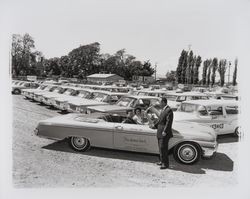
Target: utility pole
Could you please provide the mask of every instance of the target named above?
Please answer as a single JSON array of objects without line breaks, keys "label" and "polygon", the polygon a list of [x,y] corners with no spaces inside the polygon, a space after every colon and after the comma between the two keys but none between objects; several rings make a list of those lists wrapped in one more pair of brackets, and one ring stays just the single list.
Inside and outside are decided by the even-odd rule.
[{"label": "utility pole", "polygon": [[155,80],[156,82],[156,77],[157,65],[157,61],[155,64]]}]

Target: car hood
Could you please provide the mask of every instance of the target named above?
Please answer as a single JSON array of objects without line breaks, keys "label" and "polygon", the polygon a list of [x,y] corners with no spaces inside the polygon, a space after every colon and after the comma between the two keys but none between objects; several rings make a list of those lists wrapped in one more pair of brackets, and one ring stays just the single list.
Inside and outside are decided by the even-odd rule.
[{"label": "car hood", "polygon": [[12,86],[12,89],[19,88],[26,88],[28,87],[22,86]]},{"label": "car hood", "polygon": [[40,95],[51,93],[50,91],[43,91],[39,90],[41,91],[35,91],[32,93]]},{"label": "car hood", "polygon": [[174,121],[173,124],[172,129],[173,127],[173,134],[176,136],[184,136],[184,137],[192,140],[207,141],[215,141],[217,137],[215,132],[212,128],[196,123],[185,121]]},{"label": "car hood", "polygon": [[30,92],[37,91],[35,90],[39,91],[35,88],[26,88],[28,89],[23,89],[23,91]]},{"label": "car hood", "polygon": [[196,118],[197,119],[199,118],[197,114],[195,112],[189,113],[176,111],[174,114],[174,120],[177,121],[181,121],[186,120],[184,121],[192,120]]},{"label": "car hood", "polygon": [[99,102],[99,101],[87,99],[81,98],[78,99],[70,100],[69,99],[68,103],[71,104],[78,106],[89,106],[94,105],[92,106],[99,105],[104,105],[108,103],[103,102]]},{"label": "car hood", "polygon": [[169,99],[168,104],[171,108],[177,108],[177,105],[181,104],[179,103],[181,102],[171,101]]},{"label": "car hood", "polygon": [[74,100],[79,98],[80,99],[84,99],[76,96],[58,96],[60,97],[56,97],[55,100],[61,102],[69,101],[70,100]]},{"label": "car hood", "polygon": [[121,111],[125,110],[124,111],[133,109],[134,108],[121,106],[115,105],[104,105],[102,106],[89,106],[88,109],[94,110],[100,112],[110,112],[117,111]]},{"label": "car hood", "polygon": [[62,94],[56,93],[47,93],[43,94],[43,97],[48,98],[50,98],[62,96]]}]

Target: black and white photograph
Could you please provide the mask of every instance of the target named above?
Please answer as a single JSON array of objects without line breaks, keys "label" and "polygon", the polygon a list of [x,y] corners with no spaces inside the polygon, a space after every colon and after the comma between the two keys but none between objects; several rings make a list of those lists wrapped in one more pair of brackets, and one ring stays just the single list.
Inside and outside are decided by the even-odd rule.
[{"label": "black and white photograph", "polygon": [[166,0],[46,0],[42,1],[20,0],[1,0],[0,5],[1,102],[1,175],[0,198],[27,198],[122,197],[126,198],[138,196],[146,198],[158,197],[189,198],[250,198],[250,192],[247,188],[250,177],[248,129],[249,66],[250,0],[178,0],[174,1]]}]

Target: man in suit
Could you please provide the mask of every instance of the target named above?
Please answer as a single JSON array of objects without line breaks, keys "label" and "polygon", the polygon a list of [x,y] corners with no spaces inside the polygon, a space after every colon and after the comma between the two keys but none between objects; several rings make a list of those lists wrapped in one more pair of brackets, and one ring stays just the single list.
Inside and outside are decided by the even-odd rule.
[{"label": "man in suit", "polygon": [[163,97],[161,100],[161,104],[162,108],[159,118],[156,124],[155,123],[155,128],[157,128],[157,136],[159,149],[160,155],[160,162],[157,163],[157,165],[161,165],[160,169],[165,169],[169,167],[168,148],[168,144],[171,137],[173,137],[172,131],[173,113],[172,109],[167,105],[167,98]]}]

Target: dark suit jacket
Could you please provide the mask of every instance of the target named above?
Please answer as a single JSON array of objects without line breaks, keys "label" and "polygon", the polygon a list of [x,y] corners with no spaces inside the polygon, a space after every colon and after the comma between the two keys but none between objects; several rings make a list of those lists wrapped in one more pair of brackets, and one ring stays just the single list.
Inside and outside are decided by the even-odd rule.
[{"label": "dark suit jacket", "polygon": [[173,115],[173,111],[172,110],[168,105],[161,113],[159,117],[159,119],[155,125],[155,126],[157,129],[157,138],[164,138],[164,136],[162,134],[164,131],[166,134],[165,138],[166,137],[167,138],[173,137],[172,130]]}]

